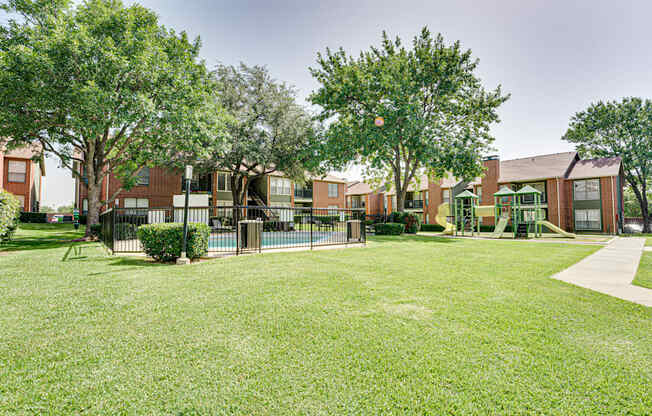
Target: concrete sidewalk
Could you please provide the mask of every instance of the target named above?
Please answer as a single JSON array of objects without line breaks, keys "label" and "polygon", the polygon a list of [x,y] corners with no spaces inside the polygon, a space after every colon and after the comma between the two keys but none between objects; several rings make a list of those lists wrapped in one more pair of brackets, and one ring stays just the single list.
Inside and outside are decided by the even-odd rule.
[{"label": "concrete sidewalk", "polygon": [[636,274],[645,243],[645,238],[615,238],[609,245],[565,270],[551,277],[559,280],[645,306],[652,307],[652,290],[632,285],[631,283]]}]

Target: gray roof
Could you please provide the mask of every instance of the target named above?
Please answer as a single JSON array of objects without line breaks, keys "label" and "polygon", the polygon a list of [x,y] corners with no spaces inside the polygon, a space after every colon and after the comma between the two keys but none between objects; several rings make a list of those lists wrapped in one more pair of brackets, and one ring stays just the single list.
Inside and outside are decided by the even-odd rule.
[{"label": "gray roof", "polygon": [[568,179],[579,179],[600,177],[615,176],[619,176],[622,161],[620,157],[614,157],[610,158],[604,158],[580,160],[576,163],[568,176]]},{"label": "gray roof", "polygon": [[566,152],[553,154],[536,156],[510,160],[500,161],[500,174],[499,183],[523,182],[523,181],[545,179],[558,177],[565,178],[571,165],[577,156],[577,152]]}]

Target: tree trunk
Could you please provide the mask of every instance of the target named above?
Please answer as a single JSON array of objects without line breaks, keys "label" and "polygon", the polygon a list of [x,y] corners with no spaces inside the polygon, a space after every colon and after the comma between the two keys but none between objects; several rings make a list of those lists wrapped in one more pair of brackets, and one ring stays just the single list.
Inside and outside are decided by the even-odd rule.
[{"label": "tree trunk", "polygon": [[88,188],[88,208],[86,230],[85,235],[90,237],[91,233],[91,226],[99,223],[99,217],[101,205],[100,196],[100,191],[101,186],[96,184],[89,177]]},{"label": "tree trunk", "polygon": [[645,183],[641,184],[642,190],[639,190],[637,186],[638,184],[634,181],[627,179],[639,203],[641,210],[641,214],[643,222],[643,233],[650,233],[652,228],[650,222],[651,221],[648,208],[647,192],[647,188]]}]

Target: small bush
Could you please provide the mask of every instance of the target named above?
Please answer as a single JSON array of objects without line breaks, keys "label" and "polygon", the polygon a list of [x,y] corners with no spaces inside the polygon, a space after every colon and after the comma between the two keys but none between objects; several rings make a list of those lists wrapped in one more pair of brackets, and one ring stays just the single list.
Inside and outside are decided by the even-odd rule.
[{"label": "small bush", "polygon": [[12,194],[4,190],[0,189],[0,242],[8,241],[12,236],[18,226],[21,206],[20,201]]},{"label": "small bush", "polygon": [[27,223],[46,223],[47,221],[47,215],[46,213],[36,212],[21,212],[20,215],[20,222]]},{"label": "small bush", "polygon": [[377,235],[400,235],[404,232],[405,228],[405,224],[399,223],[379,223],[374,226],[376,236]]},{"label": "small bush", "polygon": [[[138,228],[137,233],[138,238],[142,245],[145,253],[157,261],[173,261],[180,257],[183,243],[183,224],[179,223],[168,223],[164,224],[155,224],[143,225]],[[187,257],[193,259],[198,258],[206,254],[208,249],[208,241],[210,233],[210,229],[206,224],[198,223],[188,223],[187,248]]]},{"label": "small bush", "polygon": [[85,214],[80,214],[79,217],[79,223],[83,225],[86,225],[87,223],[87,215]]},{"label": "small bush", "polygon": [[389,221],[395,223],[400,223],[405,224],[405,232],[408,233],[415,234],[419,229],[419,218],[415,215],[411,213],[407,212],[393,212],[390,216]]},{"label": "small bush", "polygon": [[90,226],[90,233],[91,235],[99,238],[101,234],[102,226],[101,224],[94,224]]},{"label": "small bush", "polygon": [[436,232],[440,232],[444,230],[444,227],[438,224],[422,224],[420,228],[421,231]]}]

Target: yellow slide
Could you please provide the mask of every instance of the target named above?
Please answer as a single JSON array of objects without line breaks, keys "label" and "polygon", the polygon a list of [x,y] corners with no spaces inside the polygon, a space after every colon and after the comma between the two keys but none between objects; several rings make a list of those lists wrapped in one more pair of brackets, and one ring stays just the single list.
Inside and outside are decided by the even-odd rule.
[{"label": "yellow slide", "polygon": [[455,229],[455,225],[448,222],[446,217],[450,215],[450,208],[449,203],[442,203],[438,208],[437,214],[435,218],[435,221],[444,228],[443,234],[453,234]]},{"label": "yellow slide", "polygon": [[545,226],[547,228],[555,233],[556,233],[568,238],[576,238],[576,234],[572,233],[570,233],[560,228],[548,221],[538,221],[538,224]]}]

